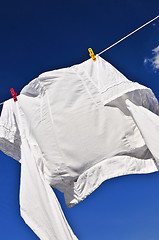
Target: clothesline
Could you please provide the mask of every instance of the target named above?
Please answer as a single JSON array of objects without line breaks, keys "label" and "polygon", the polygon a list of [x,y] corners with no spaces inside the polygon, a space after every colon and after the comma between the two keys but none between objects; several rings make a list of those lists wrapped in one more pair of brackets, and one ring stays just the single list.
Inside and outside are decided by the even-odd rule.
[{"label": "clothesline", "polygon": [[96,56],[100,55],[111,48],[119,43],[128,37],[136,32],[150,23],[158,18],[159,18],[159,14],[158,16],[149,21],[143,25],[132,32],[121,39],[107,48],[101,52],[95,55],[98,55]]},{"label": "clothesline", "polygon": [[[132,32],[121,39],[113,44],[107,48],[105,49],[101,52],[97,54],[96,55],[96,56],[100,55],[111,48],[119,43],[130,36],[131,35],[138,31],[147,25],[150,24],[150,23],[158,18],[159,18],[159,15],[157,16],[143,25]],[[0,105],[4,104],[5,100],[4,102],[1,102]]]},{"label": "clothesline", "polygon": [[[10,90],[13,98],[16,103],[17,100],[17,94],[12,87]],[[0,103],[0,105],[4,104],[5,100],[4,102]]]}]

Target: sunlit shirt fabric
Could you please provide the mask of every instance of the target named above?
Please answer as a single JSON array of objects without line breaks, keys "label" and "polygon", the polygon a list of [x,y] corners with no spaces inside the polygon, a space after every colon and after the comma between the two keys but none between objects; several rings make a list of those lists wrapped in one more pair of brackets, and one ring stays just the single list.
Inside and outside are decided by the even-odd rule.
[{"label": "sunlit shirt fabric", "polygon": [[22,89],[17,102],[10,99],[4,103],[0,120],[0,149],[6,154],[20,162],[21,166],[20,193],[20,209],[21,215],[25,221],[41,240],[78,240],[73,232],[66,219],[56,196],[51,186],[64,193],[66,205],[70,208],[82,201],[106,180],[110,178],[128,174],[148,173],[158,171],[159,157],[158,139],[159,135],[159,107],[158,102],[150,88],[129,80],[114,67],[98,55],[95,62],[90,59],[70,67],[46,72],[41,74]]}]

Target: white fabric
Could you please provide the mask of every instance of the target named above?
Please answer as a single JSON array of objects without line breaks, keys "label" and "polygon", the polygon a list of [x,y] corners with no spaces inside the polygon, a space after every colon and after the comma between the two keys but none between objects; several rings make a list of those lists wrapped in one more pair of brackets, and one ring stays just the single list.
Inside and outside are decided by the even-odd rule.
[{"label": "white fabric", "polygon": [[[137,83],[132,82],[125,77],[116,69],[98,55],[96,63],[90,59],[82,63],[70,67],[43,73],[33,80],[26,86],[22,90],[16,103],[11,99],[5,102],[2,111],[0,121],[0,149],[8,155],[12,157],[21,163],[20,204],[21,215],[28,224],[41,240],[73,240],[77,239],[69,225],[63,213],[60,205],[50,185],[63,192],[67,206],[70,208],[77,204],[84,199],[98,187],[104,181],[110,178],[128,174],[147,173],[158,171],[159,156],[159,152],[156,139],[159,134],[159,103],[150,89]],[[152,133],[150,135],[147,129]],[[142,123],[146,119],[145,124]]]},{"label": "white fabric", "polygon": [[132,116],[138,127],[139,128],[142,135],[146,144],[153,155],[155,159],[158,166],[159,166],[159,148],[158,144],[159,132],[159,116],[151,112],[147,109],[141,106],[138,106],[138,107],[131,102],[131,101],[127,99],[126,102],[128,108],[132,114]]}]

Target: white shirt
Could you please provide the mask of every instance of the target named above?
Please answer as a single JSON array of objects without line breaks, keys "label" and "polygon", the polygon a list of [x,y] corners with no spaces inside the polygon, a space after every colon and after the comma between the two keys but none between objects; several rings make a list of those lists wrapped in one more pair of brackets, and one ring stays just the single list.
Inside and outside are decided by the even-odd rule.
[{"label": "white shirt", "polygon": [[66,205],[70,208],[82,201],[90,194],[104,181],[110,178],[128,174],[147,173],[158,171],[159,155],[159,151],[157,147],[157,141],[159,133],[159,107],[158,102],[151,90],[144,86],[129,80],[109,63],[97,55],[97,61],[94,62],[90,59],[74,66],[42,73],[23,88],[16,103],[11,99],[4,103],[0,120],[0,148],[3,152],[12,157],[21,163],[20,202],[20,211],[23,218],[41,240],[73,240],[77,239],[69,225],[64,215],[60,205],[51,187],[52,186],[64,193]]}]

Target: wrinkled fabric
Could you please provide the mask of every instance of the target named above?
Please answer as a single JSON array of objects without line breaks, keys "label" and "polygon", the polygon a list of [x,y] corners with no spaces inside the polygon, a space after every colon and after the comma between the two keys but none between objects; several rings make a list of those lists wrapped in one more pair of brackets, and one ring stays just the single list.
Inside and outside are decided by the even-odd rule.
[{"label": "wrinkled fabric", "polygon": [[11,99],[4,103],[0,120],[0,149],[6,154],[20,162],[21,166],[20,199],[20,209],[21,215],[25,221],[41,240],[76,240],[77,238],[70,227],[64,215],[59,202],[51,186],[64,193],[65,201],[68,208],[70,208],[82,201],[106,180],[110,178],[128,174],[150,173],[158,171],[159,159],[159,151],[157,147],[157,138],[159,134],[159,104],[151,89],[138,83],[129,80],[109,63],[97,55],[97,61],[94,62],[90,59],[81,63],[65,68],[42,73],[23,88],[16,103]]}]

